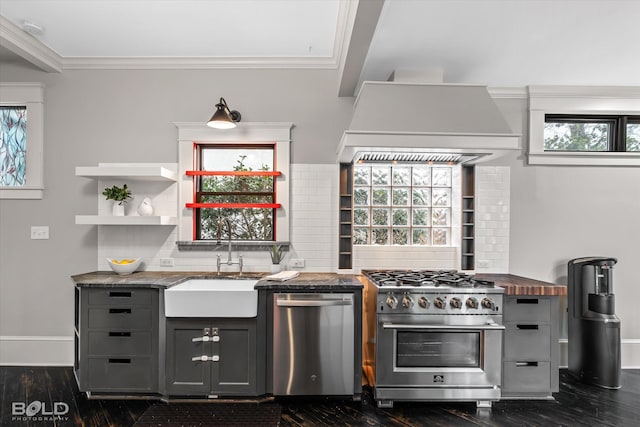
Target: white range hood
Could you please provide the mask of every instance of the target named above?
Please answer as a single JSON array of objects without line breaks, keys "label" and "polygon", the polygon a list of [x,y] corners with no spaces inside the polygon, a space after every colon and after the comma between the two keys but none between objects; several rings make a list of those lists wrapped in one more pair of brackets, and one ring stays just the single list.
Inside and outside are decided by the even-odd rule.
[{"label": "white range hood", "polygon": [[344,133],[337,150],[338,162],[367,161],[392,161],[399,156],[409,159],[413,155],[417,158],[439,161],[438,156],[449,158],[448,156],[459,157],[454,162],[471,163],[496,157],[512,150],[520,150],[520,135],[512,132],[485,86],[435,83],[364,82],[355,101],[353,115],[349,128]]}]

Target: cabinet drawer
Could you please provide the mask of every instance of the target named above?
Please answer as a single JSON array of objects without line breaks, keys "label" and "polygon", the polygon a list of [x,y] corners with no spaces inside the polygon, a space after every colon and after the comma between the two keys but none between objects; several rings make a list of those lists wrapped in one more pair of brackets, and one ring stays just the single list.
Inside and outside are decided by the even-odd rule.
[{"label": "cabinet drawer", "polygon": [[88,355],[115,356],[150,356],[152,352],[151,333],[144,331],[125,331],[121,330],[105,331],[88,331]]},{"label": "cabinet drawer", "polygon": [[111,306],[132,305],[150,305],[152,302],[152,296],[155,290],[145,289],[118,289],[111,288],[107,289],[93,289],[89,290],[88,301],[90,305],[107,305]]},{"label": "cabinet drawer", "polygon": [[551,313],[550,309],[551,305],[550,301],[548,297],[528,297],[507,297],[504,309],[504,322],[531,321],[550,321],[551,317]]},{"label": "cabinet drawer", "polygon": [[503,392],[549,392],[551,386],[550,383],[551,378],[549,362],[503,362]]},{"label": "cabinet drawer", "polygon": [[122,306],[120,307],[89,307],[88,312],[88,329],[135,330],[150,330],[152,325],[152,308],[134,308]]},{"label": "cabinet drawer", "polygon": [[515,361],[516,360],[527,360],[550,361],[551,352],[550,343],[550,325],[544,323],[540,324],[532,323],[509,323],[505,325],[505,331],[504,354],[505,360]]},{"label": "cabinet drawer", "polygon": [[88,385],[90,390],[97,391],[139,390],[144,391],[151,390],[154,385],[152,374],[152,363],[150,358],[120,358],[107,357],[103,358],[88,358]]}]

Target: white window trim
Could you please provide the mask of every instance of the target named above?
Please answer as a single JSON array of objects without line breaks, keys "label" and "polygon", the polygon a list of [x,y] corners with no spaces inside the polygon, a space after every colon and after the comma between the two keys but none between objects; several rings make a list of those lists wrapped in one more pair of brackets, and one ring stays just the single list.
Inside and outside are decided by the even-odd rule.
[{"label": "white window trim", "polygon": [[26,181],[25,186],[0,186],[0,199],[42,199],[44,190],[43,169],[44,152],[43,145],[44,123],[43,119],[44,87],[41,83],[0,83],[0,106],[26,106],[27,112]]},{"label": "white window trim", "polygon": [[220,130],[209,127],[202,123],[188,123],[180,122],[175,124],[178,129],[178,168],[179,172],[178,183],[178,241],[191,241],[193,237],[193,209],[185,207],[186,203],[193,203],[193,178],[185,175],[185,171],[193,169],[193,144],[198,142],[207,143],[275,143],[276,157],[276,169],[282,173],[276,178],[277,194],[277,201],[282,207],[276,210],[276,237],[278,242],[290,242],[290,179],[290,148],[292,123],[263,123],[259,122],[239,123],[236,128],[228,130]]},{"label": "white window trim", "polygon": [[636,115],[640,114],[640,87],[562,86],[529,86],[529,142],[528,163],[534,165],[581,165],[604,166],[640,166],[640,152],[556,152],[544,151],[544,127],[546,114],[568,114],[583,115],[587,114]]}]

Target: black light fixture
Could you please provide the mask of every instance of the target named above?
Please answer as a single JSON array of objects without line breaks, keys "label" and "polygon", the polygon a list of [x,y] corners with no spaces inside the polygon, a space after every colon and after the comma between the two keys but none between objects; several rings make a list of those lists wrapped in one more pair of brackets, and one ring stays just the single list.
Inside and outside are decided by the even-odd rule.
[{"label": "black light fixture", "polygon": [[231,129],[236,127],[236,123],[241,121],[241,115],[238,111],[234,110],[230,110],[224,98],[220,98],[220,102],[216,106],[216,111],[206,124],[209,126],[218,129]]}]

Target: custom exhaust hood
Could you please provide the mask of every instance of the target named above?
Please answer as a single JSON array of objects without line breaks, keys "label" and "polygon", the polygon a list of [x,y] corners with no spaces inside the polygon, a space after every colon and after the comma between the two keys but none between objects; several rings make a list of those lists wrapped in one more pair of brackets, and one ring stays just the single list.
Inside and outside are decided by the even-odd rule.
[{"label": "custom exhaust hood", "polygon": [[355,102],[352,119],[349,127],[344,133],[337,150],[338,162],[404,162],[408,163],[425,162],[472,163],[497,157],[509,151],[520,149],[520,135],[513,133],[489,93],[486,86],[436,83],[374,82],[367,81],[363,83]]}]

